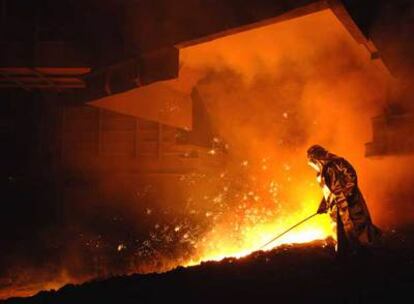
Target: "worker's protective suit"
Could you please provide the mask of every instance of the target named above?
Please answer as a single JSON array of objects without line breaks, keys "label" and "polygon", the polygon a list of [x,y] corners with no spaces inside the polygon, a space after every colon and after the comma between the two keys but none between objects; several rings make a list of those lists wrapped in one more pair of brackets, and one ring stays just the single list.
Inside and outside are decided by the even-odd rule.
[{"label": "worker's protective suit", "polygon": [[315,145],[308,149],[308,154],[309,164],[318,171],[317,178],[319,183],[322,188],[324,196],[318,209],[318,213],[328,213],[336,226],[337,246],[337,253],[341,256],[363,252],[367,248],[378,243],[381,232],[372,222],[368,209],[362,194],[358,186],[357,175],[353,167],[348,161],[329,152],[321,146]]}]

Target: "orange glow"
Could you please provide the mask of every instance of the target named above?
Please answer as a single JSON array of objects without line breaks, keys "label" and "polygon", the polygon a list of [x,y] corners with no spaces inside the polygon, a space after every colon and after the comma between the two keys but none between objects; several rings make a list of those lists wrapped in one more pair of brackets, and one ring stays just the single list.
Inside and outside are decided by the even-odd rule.
[{"label": "orange glow", "polygon": [[[297,221],[302,219],[314,212],[314,208],[305,208],[300,212],[287,216],[282,219],[275,220],[274,223],[266,224],[261,224],[250,227],[242,227],[241,235],[244,237],[241,243],[234,242],[230,237],[226,237],[226,227],[217,227],[214,231],[209,233],[206,237],[207,246],[201,257],[196,260],[191,260],[187,265],[196,265],[203,261],[216,261],[221,260],[227,257],[232,257],[239,258],[250,254],[255,251],[259,250],[261,246],[289,227],[293,226]],[[324,217],[310,219],[309,223],[305,223],[286,234],[279,239],[266,246],[263,250],[269,250],[283,244],[305,243],[315,240],[323,240],[332,235],[331,225],[328,218]]]},{"label": "orange glow", "polygon": [[[254,204],[248,206],[242,203],[234,208],[242,208],[241,216],[237,209],[221,216],[210,231],[197,243],[197,254],[185,265],[194,265],[206,260],[220,260],[226,257],[242,257],[260,249],[260,247],[284,231],[315,212],[321,196],[320,190],[316,184],[298,181],[296,186],[292,186],[290,196],[293,202],[291,207],[285,206],[286,210],[280,210],[281,206],[277,196],[273,196],[271,186],[267,197],[271,203],[260,198],[266,197],[266,193],[257,192],[259,198],[253,199]],[[269,250],[282,244],[295,243],[303,243],[315,240],[323,240],[329,237],[333,237],[331,223],[327,215],[315,217],[297,227],[265,247],[263,250]],[[249,217],[253,220],[247,220],[242,217]]]},{"label": "orange glow", "polygon": [[[229,153],[233,160],[243,161],[248,164],[247,172],[233,164],[225,169],[236,179],[241,173],[256,179],[250,191],[260,199],[251,199],[248,193],[240,193],[240,202],[233,203],[229,211],[219,216],[202,240],[196,241],[196,255],[186,264],[193,265],[208,260],[218,260],[228,257],[241,257],[259,249],[266,242],[304,218],[315,212],[322,195],[314,177],[314,171],[306,164],[305,153],[307,146],[316,143],[324,144],[335,153],[345,156],[359,169],[366,161],[364,157],[364,144],[371,137],[370,117],[380,110],[385,94],[387,76],[369,59],[369,55],[363,47],[357,44],[329,9],[308,16],[244,32],[180,50],[180,58],[183,67],[205,74],[206,78],[198,83],[197,88],[205,103],[220,134],[230,147]],[[307,242],[332,236],[331,222],[327,215],[321,215],[296,228],[266,248],[268,250],[282,244]],[[274,197],[263,188],[255,190],[254,185],[265,185],[278,184],[278,196]],[[246,222],[245,217],[257,211],[256,220]],[[247,199],[250,203],[244,204],[243,196]],[[266,217],[266,211],[274,214]],[[260,159],[269,159],[265,164]],[[238,206],[244,211],[239,213]],[[288,167],[287,171],[280,167]]]},{"label": "orange glow", "polygon": [[[58,274],[46,274],[47,270],[42,274],[41,272],[37,272],[38,278],[34,280],[27,275],[23,274],[16,274],[17,281],[10,281],[13,287],[5,289],[0,289],[0,299],[6,299],[12,297],[28,297],[33,295],[43,290],[57,290],[70,282],[74,284],[80,283],[92,278],[88,277],[76,278],[67,274],[65,270]],[[20,275],[22,277],[17,277]],[[30,280],[30,283],[27,281]]]},{"label": "orange glow", "polygon": [[[160,209],[168,209],[176,218],[185,217],[199,220],[198,225],[188,224],[185,233],[181,222],[166,225],[156,222],[152,239],[139,241],[140,248],[130,252],[132,266],[126,271],[143,273],[166,271],[181,265],[190,266],[206,261],[245,256],[259,249],[266,242],[316,211],[322,195],[313,170],[306,162],[306,148],[313,144],[320,144],[349,160],[358,172],[360,186],[375,221],[384,214],[383,200],[399,187],[400,179],[390,179],[384,172],[393,171],[394,175],[408,174],[406,163],[394,160],[369,160],[364,157],[364,143],[371,141],[371,118],[381,112],[386,95],[388,76],[378,69],[363,46],[358,45],[329,9],[311,15],[229,36],[180,50],[180,79],[187,79],[198,91],[210,116],[214,129],[226,147],[225,152],[212,149],[207,153],[210,158],[226,157],[221,168],[213,168],[200,160],[201,182],[195,181],[191,174],[182,176],[181,186],[172,185],[154,190],[163,200]],[[301,243],[333,237],[329,215],[318,215],[285,235],[265,248],[269,250],[282,244]],[[78,281],[71,277],[63,276],[44,284],[0,294],[0,298],[9,295],[29,295],[41,289],[58,287],[65,283]],[[133,209],[148,204],[143,221],[137,216],[137,223],[163,215],[153,212],[151,204],[138,198]],[[153,246],[161,243],[166,247],[183,245],[182,254],[161,255]],[[111,252],[120,256],[132,248],[119,242]],[[117,178],[110,176],[107,189],[119,188]],[[150,258],[139,254],[148,249]],[[186,85],[179,95],[191,90]],[[171,196],[167,195],[167,187],[173,188]],[[182,205],[173,205],[178,200],[185,201]],[[163,232],[168,237],[159,237]]]}]

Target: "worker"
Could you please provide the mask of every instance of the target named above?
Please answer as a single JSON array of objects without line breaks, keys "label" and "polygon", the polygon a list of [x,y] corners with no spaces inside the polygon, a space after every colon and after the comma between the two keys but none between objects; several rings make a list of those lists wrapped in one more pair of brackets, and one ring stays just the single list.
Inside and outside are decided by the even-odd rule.
[{"label": "worker", "polygon": [[323,197],[317,211],[320,214],[329,213],[336,231],[336,252],[339,257],[347,257],[369,252],[371,248],[379,242],[381,231],[372,222],[366,203],[358,186],[357,174],[355,170],[349,162],[343,158],[329,152],[323,147],[319,145],[313,145],[307,151],[308,162],[311,167],[316,170],[318,182],[322,189]]}]

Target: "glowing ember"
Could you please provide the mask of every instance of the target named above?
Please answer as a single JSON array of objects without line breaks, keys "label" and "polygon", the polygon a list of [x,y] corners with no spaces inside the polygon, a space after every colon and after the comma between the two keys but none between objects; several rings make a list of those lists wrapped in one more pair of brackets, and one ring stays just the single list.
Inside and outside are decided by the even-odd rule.
[{"label": "glowing ember", "polygon": [[[239,258],[258,250],[271,239],[315,212],[322,194],[313,176],[313,172],[304,163],[296,166],[288,165],[289,162],[274,162],[266,160],[270,172],[261,170],[263,161],[256,161],[251,159],[249,168],[243,173],[240,172],[240,162],[236,161],[234,166],[230,165],[225,174],[221,173],[216,179],[209,178],[210,183],[214,184],[218,192],[206,194],[201,190],[200,199],[209,203],[199,208],[206,207],[210,208],[204,213],[210,222],[210,227],[201,235],[194,234],[194,249],[188,260],[182,263],[187,266],[195,265],[207,260],[220,260],[227,257]],[[304,243],[316,240],[322,240],[333,235],[330,219],[326,216],[316,216],[281,237],[264,248],[266,251],[282,244]],[[194,178],[190,192],[197,197],[197,184],[204,190],[207,183],[203,178],[198,179]],[[294,186],[289,182],[293,175],[298,180]],[[277,180],[271,172],[277,172],[281,176]],[[194,199],[191,203],[196,203],[198,199]],[[186,235],[186,239],[190,236]]]},{"label": "glowing ember", "polygon": [[[320,13],[223,38],[180,50],[180,66],[198,71],[203,78],[197,84],[196,88],[211,116],[211,124],[221,134],[216,134],[206,152],[206,163],[202,153],[184,152],[182,162],[198,161],[200,172],[179,175],[177,183],[162,187],[154,186],[156,178],[152,176],[136,182],[149,184],[136,193],[136,202],[124,206],[130,222],[111,215],[111,223],[87,225],[81,222],[82,234],[72,242],[64,241],[62,259],[71,273],[60,276],[51,268],[50,277],[40,278],[37,270],[24,272],[25,265],[9,272],[5,285],[16,286],[1,294],[0,298],[13,295],[28,295],[40,290],[61,286],[69,282],[80,282],[93,277],[103,277],[114,274],[160,272],[169,270],[180,265],[193,265],[210,260],[220,260],[227,257],[242,257],[260,249],[262,245],[316,211],[322,195],[313,172],[306,164],[305,151],[309,143],[327,143],[334,151],[351,158],[358,167],[362,181],[373,181],[364,185],[370,204],[375,202],[372,196],[379,196],[377,182],[389,183],[389,176],[383,174],[377,163],[369,165],[363,157],[364,143],[370,139],[370,117],[375,115],[386,87],[385,82],[372,65],[368,57],[329,10]],[[328,215],[320,215],[299,226],[265,248],[269,250],[282,244],[304,243],[333,236]],[[220,158],[224,153],[227,160],[222,166],[210,166],[210,161]],[[109,176],[108,188],[125,189],[116,184],[120,179]],[[386,167],[395,173],[395,159]],[[29,285],[31,280],[51,283]],[[124,200],[124,193],[119,200],[114,199],[113,206]],[[88,204],[80,204],[84,210],[88,210]],[[86,275],[78,276],[83,269]]]},{"label": "glowing ember", "polygon": [[[185,266],[197,265],[203,261],[215,260],[215,261],[230,257],[240,258],[260,249],[261,246],[266,243],[277,235],[298,222],[310,214],[314,213],[314,208],[306,208],[307,210],[282,219],[276,219],[273,223],[251,226],[241,227],[238,239],[233,239],[227,228],[223,222],[222,227],[217,227],[205,237],[204,241],[205,247],[199,258],[190,260]],[[266,246],[263,250],[269,250],[283,244],[304,243],[316,240],[322,240],[333,236],[330,222],[327,217],[314,218],[286,234],[279,239]]]},{"label": "glowing ember", "polygon": [[[250,254],[255,251],[257,251],[258,247],[253,245],[247,246],[244,248],[233,247],[224,245],[219,248],[219,246],[215,246],[217,248],[213,249],[200,259],[198,260],[192,260],[185,266],[191,266],[196,265],[204,261],[218,261],[228,257],[233,257],[238,258],[246,256]],[[271,249],[283,244],[305,243],[310,242],[316,240],[323,240],[328,236],[323,230],[315,228],[316,229],[311,229],[297,233],[292,233],[293,235],[284,237],[283,239],[276,241],[268,246],[268,249]],[[270,240],[274,235],[271,235],[271,233],[266,233]],[[268,240],[268,238],[259,238],[263,240]]]}]

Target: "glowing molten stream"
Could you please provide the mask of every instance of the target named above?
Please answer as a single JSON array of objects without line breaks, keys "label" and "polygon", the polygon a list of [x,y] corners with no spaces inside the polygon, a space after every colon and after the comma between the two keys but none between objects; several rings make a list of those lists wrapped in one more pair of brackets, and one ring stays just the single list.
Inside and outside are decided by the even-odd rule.
[{"label": "glowing molten stream", "polygon": [[[274,221],[264,224],[242,226],[236,235],[231,231],[225,221],[221,224],[214,228],[204,240],[204,244],[200,250],[198,258],[190,261],[186,266],[196,265],[203,261],[217,261],[229,257],[239,258],[259,250],[263,245],[315,212],[315,203],[307,205],[305,204],[303,209],[297,212],[279,218],[275,218]],[[317,215],[293,229],[265,247],[261,250],[270,250],[283,244],[305,243],[317,240],[323,240],[329,237],[333,237],[331,221],[327,215]]]}]

